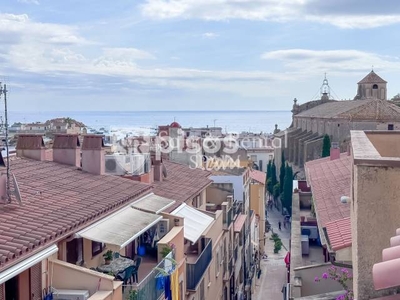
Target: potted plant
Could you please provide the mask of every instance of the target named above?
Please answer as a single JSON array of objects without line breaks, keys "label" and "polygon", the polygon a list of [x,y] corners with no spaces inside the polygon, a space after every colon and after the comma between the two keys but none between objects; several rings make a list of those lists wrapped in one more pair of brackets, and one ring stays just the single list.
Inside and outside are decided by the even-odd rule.
[{"label": "potted plant", "polygon": [[110,264],[110,263],[113,258],[113,252],[110,250],[107,251],[107,252],[103,254],[104,260],[105,258],[105,263],[106,265]]}]

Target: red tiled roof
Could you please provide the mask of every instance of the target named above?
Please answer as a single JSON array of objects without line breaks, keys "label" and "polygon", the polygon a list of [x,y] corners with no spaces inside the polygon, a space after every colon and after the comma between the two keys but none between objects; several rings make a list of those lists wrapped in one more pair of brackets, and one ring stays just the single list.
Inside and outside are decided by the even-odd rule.
[{"label": "red tiled roof", "polygon": [[74,134],[58,134],[54,136],[53,149],[75,149],[80,147],[80,142],[77,134],[73,135]]},{"label": "red tiled roof", "polygon": [[17,205],[15,201],[7,205],[0,205],[0,272],[5,269],[49,245],[77,231],[111,213],[121,207],[150,192],[151,186],[128,180],[115,176],[108,176],[94,175],[81,171],[74,167],[47,161],[38,161],[22,158],[13,158],[11,162],[11,170],[17,179],[22,199],[22,206]]},{"label": "red tiled roof", "polygon": [[349,204],[344,204],[340,201],[341,196],[350,196],[351,174],[351,156],[347,155],[347,153],[342,153],[339,159],[332,160],[328,157],[308,162],[305,164],[307,180],[311,187],[314,202],[320,224],[324,227],[328,221],[329,222],[345,218],[350,216],[350,208]]},{"label": "red tiled roof", "polygon": [[234,223],[234,231],[236,232],[240,232],[242,228],[245,223],[246,219],[246,215],[242,214],[240,215],[239,215],[236,219]]},{"label": "red tiled roof", "polygon": [[104,143],[103,136],[99,135],[85,135],[83,139],[82,150],[100,150],[104,147]]},{"label": "red tiled roof", "polygon": [[19,134],[18,137],[16,148],[17,149],[21,150],[22,149],[40,149],[45,147],[43,140],[43,136],[42,135],[28,134]]},{"label": "red tiled roof", "polygon": [[[346,153],[342,153],[338,159],[332,160],[328,157],[308,162],[305,165],[307,180],[311,187],[316,212],[318,218],[319,226],[325,227],[327,223],[344,219],[350,217],[350,205],[348,204],[341,203],[341,196],[350,196],[351,188],[351,157]],[[330,233],[333,234],[333,228]],[[350,223],[347,224],[350,228]]]},{"label": "red tiled roof", "polygon": [[351,229],[351,222],[350,217],[342,219],[326,223],[326,230],[329,238],[329,242],[333,250],[335,251],[351,246],[352,242]]},{"label": "red tiled roof", "polygon": [[265,184],[266,180],[266,173],[256,170],[250,170],[250,177],[254,180],[262,184]]},{"label": "red tiled roof", "polygon": [[213,182],[209,178],[210,172],[199,169],[193,169],[186,165],[181,164],[166,160],[163,161],[167,171],[167,178],[164,178],[162,182],[156,180],[153,184],[154,188],[154,194],[177,201],[174,205],[168,208],[167,211],[171,212],[183,203],[199,194],[205,188]]}]

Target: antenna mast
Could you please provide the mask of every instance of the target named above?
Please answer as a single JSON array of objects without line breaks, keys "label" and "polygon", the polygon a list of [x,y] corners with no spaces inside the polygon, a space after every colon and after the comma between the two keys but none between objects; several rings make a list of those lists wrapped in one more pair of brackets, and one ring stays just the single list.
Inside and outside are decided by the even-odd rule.
[{"label": "antenna mast", "polygon": [[7,160],[6,171],[7,180],[6,184],[8,201],[9,203],[11,201],[10,192],[10,170],[9,155],[9,151],[8,130],[8,122],[7,101],[7,92],[6,84],[2,85],[0,81],[0,98],[2,94],[4,95],[5,121],[5,143]]}]

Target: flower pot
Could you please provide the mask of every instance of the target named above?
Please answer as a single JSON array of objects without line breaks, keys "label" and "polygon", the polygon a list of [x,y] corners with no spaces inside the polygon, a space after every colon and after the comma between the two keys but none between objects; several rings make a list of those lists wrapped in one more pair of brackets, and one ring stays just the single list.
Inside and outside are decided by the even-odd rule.
[{"label": "flower pot", "polygon": [[108,265],[111,263],[111,260],[107,259],[105,259],[105,264]]}]

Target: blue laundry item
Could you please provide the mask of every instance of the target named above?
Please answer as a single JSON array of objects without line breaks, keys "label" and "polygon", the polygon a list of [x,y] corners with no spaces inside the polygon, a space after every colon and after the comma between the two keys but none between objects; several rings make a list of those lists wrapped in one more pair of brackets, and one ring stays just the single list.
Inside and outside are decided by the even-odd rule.
[{"label": "blue laundry item", "polygon": [[163,276],[159,276],[157,277],[156,278],[156,290],[163,290],[165,287],[165,280]]},{"label": "blue laundry item", "polygon": [[172,296],[170,284],[171,284],[170,276],[166,276],[164,277],[165,281],[165,286],[164,290],[165,298],[168,300],[172,300]]}]

